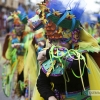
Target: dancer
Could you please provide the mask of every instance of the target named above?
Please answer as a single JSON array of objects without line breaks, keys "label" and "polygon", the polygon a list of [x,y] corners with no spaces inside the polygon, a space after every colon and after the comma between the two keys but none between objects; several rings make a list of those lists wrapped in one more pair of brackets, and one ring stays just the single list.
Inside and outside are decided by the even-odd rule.
[{"label": "dancer", "polygon": [[100,84],[99,86],[100,80],[100,71],[96,63],[89,53],[90,52],[99,52],[100,48],[97,42],[90,34],[85,31],[81,25],[79,20],[82,15],[84,8],[81,8],[81,4],[85,4],[84,3],[83,1],[78,1],[76,4],[74,1],[74,5],[70,10],[66,10],[70,5],[70,8],[72,3],[71,1],[67,2],[67,5],[65,2],[62,4],[63,1],[59,0],[50,0],[48,4],[43,3],[39,5],[42,12],[42,20],[43,20],[45,24],[46,34],[47,37],[50,41],[52,46],[46,50],[41,51],[38,55],[38,60],[42,63],[41,67],[40,74],[37,81],[37,90],[36,87],[34,91],[35,91],[33,100],[71,100],[69,99],[78,100],[99,100],[100,98],[100,97],[92,96],[88,95],[88,91],[91,90],[99,90],[100,88]]}]

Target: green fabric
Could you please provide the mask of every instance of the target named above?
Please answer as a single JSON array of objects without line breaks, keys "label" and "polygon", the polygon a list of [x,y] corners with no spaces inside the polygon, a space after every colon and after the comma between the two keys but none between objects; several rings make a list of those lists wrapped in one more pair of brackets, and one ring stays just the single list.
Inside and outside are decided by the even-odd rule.
[{"label": "green fabric", "polygon": [[97,38],[98,44],[100,44],[100,37]]},{"label": "green fabric", "polygon": [[[72,20],[66,19],[65,19],[58,25],[63,28],[71,29],[72,25]],[[52,15],[49,16],[48,19],[52,20],[56,25],[57,23],[60,18],[61,17],[56,16],[52,14]],[[76,23],[74,29],[78,27],[79,27],[80,23],[80,21],[76,20]],[[48,14],[47,12],[46,15]]]},{"label": "green fabric", "polygon": [[24,59],[25,61],[28,51],[28,45],[30,41],[34,38],[34,33],[31,33],[31,31],[28,35],[23,38],[23,40],[25,44],[24,45],[25,51],[24,55]]},{"label": "green fabric", "polygon": [[18,14],[18,16],[20,20],[23,24],[27,24],[28,22],[28,20],[26,14],[25,13],[23,14]]},{"label": "green fabric", "polygon": [[[86,64],[86,63],[85,59],[83,55],[82,56],[80,52],[79,54],[79,51],[71,49],[69,50],[66,49],[65,51],[59,51],[58,48],[62,48],[60,47],[52,46],[49,53],[50,55],[50,60],[45,61],[42,65],[44,69],[48,72],[49,68],[52,66],[53,71],[51,72],[51,76],[52,74],[55,75],[60,74],[64,74],[64,72],[66,68],[67,66],[68,68],[69,62],[63,59],[64,58],[68,58],[66,59],[70,58],[74,60],[75,60],[79,61],[79,65],[80,65],[80,60],[83,60],[84,62],[83,69],[81,69],[82,71],[81,70],[81,75],[79,76],[77,76],[73,70],[74,69],[71,69],[73,74],[76,78],[82,78],[80,77],[84,75],[84,71]],[[57,50],[57,54],[55,56],[54,51],[55,47]],[[56,66],[54,63],[55,59],[56,61]],[[73,56],[77,57],[78,58],[73,58]],[[62,66],[59,65],[60,63],[61,65]]]},{"label": "green fabric", "polygon": [[28,23],[27,18],[25,18],[22,20],[23,24],[27,24]]},{"label": "green fabric", "polygon": [[25,87],[25,83],[21,81],[19,81],[21,91],[23,91]]},{"label": "green fabric", "polygon": [[11,58],[11,54],[12,50],[11,45],[11,41],[9,41],[7,50],[5,55],[6,59],[10,60]]},{"label": "green fabric", "polygon": [[93,51],[97,52],[100,51],[100,47],[98,48],[96,48],[92,46],[87,46],[89,47],[84,48],[86,47],[79,47],[78,51],[81,52],[87,51],[88,52],[95,52]]},{"label": "green fabric", "polygon": [[11,93],[10,89],[11,91],[11,85],[10,87],[9,81],[10,77],[9,79],[9,74],[11,73],[10,68],[10,66],[6,64],[3,66],[2,75],[2,87],[4,94],[8,97],[9,97]]}]

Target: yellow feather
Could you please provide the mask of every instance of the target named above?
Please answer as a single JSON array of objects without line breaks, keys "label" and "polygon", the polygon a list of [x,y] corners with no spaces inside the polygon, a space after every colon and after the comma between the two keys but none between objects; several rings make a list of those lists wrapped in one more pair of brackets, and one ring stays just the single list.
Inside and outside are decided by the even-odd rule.
[{"label": "yellow feather", "polygon": [[58,11],[55,11],[53,8],[53,14],[59,16],[62,14]]},{"label": "yellow feather", "polygon": [[58,34],[62,33],[62,27],[59,27],[59,29]]}]

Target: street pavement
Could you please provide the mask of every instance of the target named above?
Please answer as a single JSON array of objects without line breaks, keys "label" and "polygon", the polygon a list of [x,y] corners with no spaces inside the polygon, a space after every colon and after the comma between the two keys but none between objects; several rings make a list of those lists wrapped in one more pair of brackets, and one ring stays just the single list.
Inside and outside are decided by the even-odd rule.
[{"label": "street pavement", "polygon": [[2,57],[2,46],[4,41],[4,37],[1,38],[0,36],[0,100],[20,100],[16,98],[18,97],[14,98],[16,99],[12,99],[10,96],[9,98],[4,95],[2,88],[2,78],[1,80],[2,76],[1,78],[2,72],[3,62],[5,61]]}]

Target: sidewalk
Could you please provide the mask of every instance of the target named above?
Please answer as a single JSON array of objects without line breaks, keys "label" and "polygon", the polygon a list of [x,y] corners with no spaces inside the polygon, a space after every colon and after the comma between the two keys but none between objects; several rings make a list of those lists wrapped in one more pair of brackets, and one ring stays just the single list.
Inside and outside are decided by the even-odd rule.
[{"label": "sidewalk", "polygon": [[3,41],[5,37],[5,36],[1,37],[0,36],[0,41]]}]

